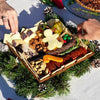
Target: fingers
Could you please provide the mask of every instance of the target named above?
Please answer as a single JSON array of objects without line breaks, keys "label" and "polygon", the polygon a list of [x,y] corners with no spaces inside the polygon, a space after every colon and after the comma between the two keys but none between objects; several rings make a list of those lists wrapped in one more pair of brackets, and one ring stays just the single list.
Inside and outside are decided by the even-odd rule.
[{"label": "fingers", "polygon": [[18,24],[17,13],[14,11],[12,11],[9,15],[9,25],[11,29],[12,33],[14,33],[18,32]]},{"label": "fingers", "polygon": [[4,15],[3,13],[4,18],[0,18],[0,25],[4,25],[6,29],[10,29],[12,33],[14,33],[18,32],[18,20],[16,11],[11,9],[12,10],[7,11]]},{"label": "fingers", "polygon": [[82,28],[85,29],[87,25],[87,21],[83,21],[85,22],[81,23],[77,26],[77,30],[80,31]]},{"label": "fingers", "polygon": [[77,30],[77,36],[81,39],[85,39],[89,40],[87,33],[87,31],[85,30],[87,26],[87,21],[84,21],[84,22],[78,25]]},{"label": "fingers", "polygon": [[89,18],[88,21],[97,21],[97,20],[93,18],[94,19]]},{"label": "fingers", "polygon": [[83,24],[84,23],[80,23],[77,27],[78,32],[81,28]]},{"label": "fingers", "polygon": [[90,18],[89,17],[88,21],[94,20]]},{"label": "fingers", "polygon": [[81,39],[85,39],[91,41],[89,40],[94,40],[95,39],[93,35],[89,34],[86,34],[88,33],[84,30],[83,29],[84,33],[83,35],[81,31],[79,34],[78,32],[77,37]]},{"label": "fingers", "polygon": [[0,25],[3,25],[3,21],[1,17],[0,20]]},{"label": "fingers", "polygon": [[78,38],[87,40],[91,41],[89,40],[95,40],[94,37],[90,36],[91,35],[86,35],[78,34]]},{"label": "fingers", "polygon": [[6,29],[10,29],[9,23],[8,22],[8,18],[6,17],[2,19],[3,25],[4,25]]},{"label": "fingers", "polygon": [[[91,40],[93,40],[100,39],[99,35],[100,37],[100,34],[97,33],[100,33],[100,22],[98,20],[94,19],[88,19],[88,20],[83,22],[83,23],[78,25],[77,29],[78,33],[77,36],[82,39]],[[82,34],[83,33],[85,34]]]},{"label": "fingers", "polygon": [[87,34],[87,31],[85,30],[86,28],[85,29],[86,25],[86,22],[82,22],[84,23],[79,24],[77,28],[77,32],[78,36],[79,34],[83,35]]},{"label": "fingers", "polygon": [[16,32],[18,32],[18,23],[17,12],[14,18],[14,20]]}]

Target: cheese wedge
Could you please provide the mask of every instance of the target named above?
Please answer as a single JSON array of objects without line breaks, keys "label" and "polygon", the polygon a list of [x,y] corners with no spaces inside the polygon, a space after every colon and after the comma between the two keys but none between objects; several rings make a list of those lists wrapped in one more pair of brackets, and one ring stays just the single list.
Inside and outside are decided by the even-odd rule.
[{"label": "cheese wedge", "polygon": [[12,43],[12,40],[19,39],[21,39],[20,34],[21,33],[17,33],[15,34],[11,33],[9,34],[5,34],[4,37],[4,41],[2,42],[6,43],[7,40],[9,43]]},{"label": "cheese wedge", "polygon": [[10,36],[12,35],[9,34],[5,34],[4,37],[3,43],[7,44],[5,43],[7,42],[12,43],[12,40]]}]

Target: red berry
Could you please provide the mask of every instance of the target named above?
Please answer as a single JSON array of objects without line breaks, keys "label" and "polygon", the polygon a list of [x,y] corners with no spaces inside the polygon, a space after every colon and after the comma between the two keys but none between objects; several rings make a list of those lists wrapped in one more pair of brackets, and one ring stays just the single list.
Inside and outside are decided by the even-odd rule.
[{"label": "red berry", "polygon": [[68,41],[64,40],[63,39],[64,43],[68,43],[66,42]]}]

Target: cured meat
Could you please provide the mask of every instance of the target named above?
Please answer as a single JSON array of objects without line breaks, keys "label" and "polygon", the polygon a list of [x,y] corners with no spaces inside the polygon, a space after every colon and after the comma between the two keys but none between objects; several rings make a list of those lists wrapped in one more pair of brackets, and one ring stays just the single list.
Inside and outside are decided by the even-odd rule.
[{"label": "cured meat", "polygon": [[50,73],[56,69],[56,65],[55,67],[54,62],[51,61],[50,63],[46,63],[49,73]]}]

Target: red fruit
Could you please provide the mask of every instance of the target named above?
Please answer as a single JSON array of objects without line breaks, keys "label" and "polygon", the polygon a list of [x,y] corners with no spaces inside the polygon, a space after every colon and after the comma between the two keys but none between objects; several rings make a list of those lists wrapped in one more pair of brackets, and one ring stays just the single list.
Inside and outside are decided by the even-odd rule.
[{"label": "red fruit", "polygon": [[68,41],[64,40],[63,39],[64,43],[68,43],[66,42]]},{"label": "red fruit", "polygon": [[62,0],[53,0],[55,4],[56,4],[59,9],[63,9],[64,7]]}]

